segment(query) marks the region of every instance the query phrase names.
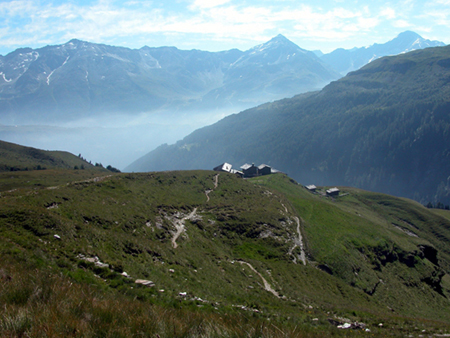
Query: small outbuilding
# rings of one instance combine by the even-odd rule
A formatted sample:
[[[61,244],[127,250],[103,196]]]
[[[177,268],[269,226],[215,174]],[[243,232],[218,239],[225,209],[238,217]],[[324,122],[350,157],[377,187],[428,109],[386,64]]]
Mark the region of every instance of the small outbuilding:
[[[244,173],[241,171],[235,169],[231,169],[230,173],[233,174],[234,174],[239,177],[241,178],[244,177]]]
[[[308,185],[304,187],[306,188],[306,189],[311,192],[316,192],[317,187],[314,185]]]
[[[331,188],[327,190],[326,191],[327,196],[339,196],[340,190],[336,187],[332,188]]]
[[[272,174],[272,168],[269,166],[265,164],[260,164],[262,165],[258,166],[258,174],[261,175],[268,175]]]

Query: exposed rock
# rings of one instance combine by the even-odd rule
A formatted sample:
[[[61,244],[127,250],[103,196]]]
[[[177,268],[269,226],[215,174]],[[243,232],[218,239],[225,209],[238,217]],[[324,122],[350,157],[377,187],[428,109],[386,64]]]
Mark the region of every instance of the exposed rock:
[[[108,268],[109,266],[108,264],[101,262],[99,258],[97,256],[91,257],[85,257],[84,255],[80,254],[79,253],[78,258],[79,258],[88,262],[94,263],[97,266],[103,268]]]
[[[338,317],[336,318],[330,318],[328,319],[329,323],[335,326],[340,329],[349,329],[358,330],[356,329],[366,330],[366,324],[361,322],[353,322],[346,318],[342,318]]]
[[[155,285],[155,283],[151,281],[148,280],[138,279],[134,281],[136,282],[134,283],[149,287],[154,287]]]

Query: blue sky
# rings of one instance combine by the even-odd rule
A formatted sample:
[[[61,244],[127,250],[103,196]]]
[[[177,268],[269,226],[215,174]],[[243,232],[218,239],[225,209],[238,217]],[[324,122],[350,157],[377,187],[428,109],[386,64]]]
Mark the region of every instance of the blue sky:
[[[376,43],[384,43],[404,31],[411,30],[426,38],[450,43],[450,0],[404,0],[394,1],[362,0],[294,0],[209,0],[121,1],[111,0],[0,0],[0,54],[4,55],[20,47],[38,48],[47,45],[62,44],[74,38],[92,42],[136,48],[146,45],[151,47],[166,46],[175,46],[181,49],[197,49],[215,51],[237,48],[246,50],[281,33],[301,47],[310,50],[319,49],[326,53],[340,47],[347,48],[360,47]]]

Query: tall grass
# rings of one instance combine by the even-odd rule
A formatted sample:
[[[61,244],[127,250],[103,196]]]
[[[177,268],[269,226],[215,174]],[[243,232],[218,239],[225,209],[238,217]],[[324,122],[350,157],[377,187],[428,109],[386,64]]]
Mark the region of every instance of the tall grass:
[[[49,270],[30,269],[30,266],[22,266],[12,262],[3,262],[0,272],[1,283],[0,288],[0,337],[7,337],[312,337],[323,336],[325,332],[309,332],[306,328],[303,333],[297,328],[273,323],[264,318],[257,318],[250,314],[203,311],[203,309],[163,307],[129,298],[123,295],[98,289],[93,285],[89,285],[77,283],[62,275],[53,273]]]

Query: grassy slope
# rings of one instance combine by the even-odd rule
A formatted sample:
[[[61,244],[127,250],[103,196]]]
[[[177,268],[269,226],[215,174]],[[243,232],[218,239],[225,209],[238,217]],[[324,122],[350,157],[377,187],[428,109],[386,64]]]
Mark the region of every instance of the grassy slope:
[[[292,184],[288,179],[281,176],[270,176],[263,179],[258,179],[259,183],[286,194],[294,207],[302,218],[311,260],[319,264],[327,265],[334,275],[372,295],[371,299],[376,299],[390,307],[394,311],[411,315],[435,316],[443,319],[448,316],[449,306],[447,299],[449,287],[448,278],[450,258],[448,244],[450,237],[450,224],[449,220],[415,202],[386,195],[373,193],[351,188],[343,188],[343,192],[349,194],[333,200],[320,195],[314,195],[299,187]],[[435,308],[438,304],[443,311],[436,313]],[[435,258],[433,247],[438,251]]]
[[[46,151],[34,148],[19,145],[3,141],[0,141],[0,171],[14,171],[42,169],[72,169],[76,166],[79,168],[91,169],[95,167],[82,159],[68,152],[60,151]]]
[[[136,335],[142,316],[135,313],[136,321],[126,317],[114,328],[105,328],[104,323],[121,316],[118,301],[138,312],[151,307],[154,317],[161,316],[160,329],[144,329],[148,335],[180,336],[183,330],[193,330],[202,323],[215,330],[221,328],[231,336],[258,335],[256,328],[266,328],[268,336],[284,336],[277,331],[294,336],[318,336],[349,333],[338,331],[328,323],[328,319],[343,316],[367,323],[374,333],[384,332],[376,326],[381,321],[395,328],[390,332],[408,332],[416,327],[438,332],[447,326],[450,309],[447,294],[446,277],[440,280],[440,273],[448,272],[448,254],[445,247],[448,220],[409,201],[348,189],[350,194],[335,201],[309,193],[282,174],[246,181],[221,172],[218,187],[214,187],[214,171],[197,171],[115,175],[101,179],[75,182],[47,189],[55,183],[53,176],[40,171],[34,174],[42,177],[40,189],[29,187],[0,194],[0,248],[3,259],[1,271],[2,279],[19,281],[29,273],[31,284],[2,282],[0,298],[6,306],[1,310],[4,318],[26,319],[21,327],[24,332],[36,332],[47,316],[59,317],[54,324],[48,324],[54,335],[62,334],[64,326],[87,335],[114,335],[111,330],[123,330],[123,336]],[[309,261],[307,265],[295,264],[289,253],[296,235],[296,225],[292,218],[297,215],[301,217],[303,235],[306,241]],[[178,248],[173,248],[171,241],[175,228],[171,219],[189,214],[196,208],[198,216],[186,222],[186,231],[177,240]],[[77,281],[77,291],[70,291],[62,310],[57,310],[48,299],[61,300],[55,290],[69,281]],[[417,244],[431,245],[438,249],[440,269],[420,254]],[[45,279],[33,270],[54,276],[55,285],[45,301],[36,296],[36,290],[45,288]],[[419,238],[409,236],[391,225],[398,218],[415,225]],[[266,279],[282,298],[264,290],[262,279],[242,261],[249,263]],[[156,284],[153,288],[139,287],[132,282],[137,278],[150,279]],[[110,268],[102,268],[84,260],[80,255],[91,258],[96,256]],[[412,255],[414,267],[408,267],[397,258]],[[318,265],[327,265],[334,275],[320,271]],[[84,295],[81,303],[73,302],[78,291]],[[226,321],[225,314],[240,324],[236,327]],[[438,281],[434,284],[427,280],[434,272]],[[177,295],[187,291],[187,301]],[[267,319],[271,319],[275,326],[266,327]],[[245,305],[247,310],[237,310],[236,305]],[[209,202],[204,193],[211,189]],[[177,312],[172,308],[181,306],[184,310]],[[7,332],[8,327],[3,320],[2,329]],[[121,276],[124,270],[133,278]],[[195,296],[207,301],[192,300]],[[167,331],[161,325],[173,328]],[[191,332],[185,336],[197,336]]]

